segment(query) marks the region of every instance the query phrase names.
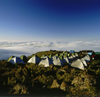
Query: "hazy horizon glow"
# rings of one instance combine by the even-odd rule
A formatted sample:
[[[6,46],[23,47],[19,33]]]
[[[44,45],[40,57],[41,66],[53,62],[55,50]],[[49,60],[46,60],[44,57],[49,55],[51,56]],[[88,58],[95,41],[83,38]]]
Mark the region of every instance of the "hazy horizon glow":
[[[0,52],[1,56],[0,57],[0,61],[1,59],[5,59],[7,60],[10,56],[14,55],[12,56],[16,56],[20,57],[22,55],[30,56],[31,55],[41,51],[56,50],[64,51],[68,50],[66,51],[74,50],[78,52],[78,51],[83,50],[92,50],[96,52],[99,51],[100,53],[100,41],[94,40],[96,41],[51,41],[53,42],[45,41],[35,41],[19,42],[0,42]]]

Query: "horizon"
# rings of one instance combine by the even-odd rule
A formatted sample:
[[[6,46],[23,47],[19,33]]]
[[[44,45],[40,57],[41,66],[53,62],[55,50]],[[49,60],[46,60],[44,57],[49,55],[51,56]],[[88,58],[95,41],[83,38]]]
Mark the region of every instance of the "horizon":
[[[96,41],[96,40],[94,41],[55,41],[51,42],[47,41],[35,41],[19,42],[0,42],[0,51],[1,57],[0,55],[0,60],[4,59],[6,60],[11,56],[15,56],[20,57],[22,55],[29,56],[38,52],[52,50],[62,51],[66,51],[75,50],[77,52],[81,51],[82,50],[93,50],[95,52],[100,52],[100,41]]]
[[[100,42],[100,4],[99,0],[0,0],[0,14],[1,12],[0,19],[0,47],[0,53],[4,55],[1,55],[0,59],[4,56],[13,54],[13,53],[17,55],[17,53],[20,54],[28,54],[36,52],[40,50],[47,50],[51,48],[53,49],[64,50],[69,50],[73,49],[77,51],[77,50],[88,49],[100,52],[100,46],[99,48]]]

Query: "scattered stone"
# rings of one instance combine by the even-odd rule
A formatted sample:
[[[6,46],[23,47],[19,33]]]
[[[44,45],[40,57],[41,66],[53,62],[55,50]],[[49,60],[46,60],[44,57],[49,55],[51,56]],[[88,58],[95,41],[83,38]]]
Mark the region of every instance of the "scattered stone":
[[[58,72],[59,74],[61,72],[66,73],[66,70],[62,69],[59,69]]]
[[[62,89],[60,90],[66,91],[67,85],[64,81],[61,83],[60,89]]]
[[[81,76],[77,77],[74,78],[71,84],[75,86],[76,87],[81,90],[86,89],[87,89],[91,86],[96,84],[96,79],[94,78],[90,75],[85,75],[81,74]]]
[[[56,79],[55,79],[52,84],[50,88],[59,88],[60,86],[57,81]]]
[[[14,91],[13,95],[14,94],[27,94],[28,92],[27,91],[27,87],[26,89],[25,85],[21,85],[17,84],[18,85],[15,85],[13,89]]]

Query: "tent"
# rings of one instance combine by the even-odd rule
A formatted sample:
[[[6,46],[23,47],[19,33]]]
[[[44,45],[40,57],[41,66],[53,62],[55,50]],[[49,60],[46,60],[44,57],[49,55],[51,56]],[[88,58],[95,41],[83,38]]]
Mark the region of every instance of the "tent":
[[[69,62],[73,61],[73,57],[71,56],[68,57]]]
[[[70,56],[70,53],[68,53],[67,56]]]
[[[78,57],[78,54],[76,53],[75,52],[75,56]]]
[[[22,60],[18,57],[13,57],[9,62],[13,63],[11,64],[15,64],[18,63],[16,64],[20,63],[25,64],[23,60]]]
[[[50,59],[54,60],[58,58],[57,56],[52,56],[52,58]]]
[[[38,65],[40,66],[43,65],[44,67],[48,67],[53,64],[52,60],[51,59],[47,57],[48,58],[43,58],[39,63]]]
[[[67,57],[65,57],[65,59],[64,57],[62,61],[65,63],[69,63],[69,61]]]
[[[20,56],[21,59],[25,62],[26,64],[28,60],[26,56],[24,55]]]
[[[75,58],[77,57],[73,54],[72,57]]]
[[[63,56],[63,53],[60,53],[60,56]]]
[[[86,65],[87,67],[87,64],[84,58],[81,58],[81,60],[85,67]]]
[[[90,56],[88,55],[84,56],[86,57],[83,57],[87,63],[88,62],[90,61]]]
[[[94,52],[88,52],[87,54],[91,56],[93,53]]]
[[[42,59],[45,55],[42,55],[41,58]]]
[[[14,56],[10,56],[7,61],[9,62],[13,57],[16,57]]]
[[[66,55],[65,53],[63,56],[64,58],[68,56]]]
[[[75,51],[74,50],[70,50],[70,53],[75,53]]]
[[[35,63],[36,64],[40,62],[40,60],[38,56],[36,55],[35,55],[29,59],[28,62],[29,63]]]
[[[79,69],[84,70],[84,66],[81,60],[80,59],[76,59],[78,60],[72,62],[71,65],[71,66]]]
[[[95,52],[96,55],[99,55],[100,53],[100,52]]]
[[[47,57],[52,58],[52,55],[51,54]]]
[[[61,54],[59,57],[62,61],[63,57]]]
[[[58,57],[60,55],[58,54],[54,55]]]
[[[53,64],[58,66],[62,66],[63,64],[63,60],[62,62],[60,58],[57,58],[53,60]]]
[[[66,50],[65,52],[64,50],[63,54],[67,54]]]

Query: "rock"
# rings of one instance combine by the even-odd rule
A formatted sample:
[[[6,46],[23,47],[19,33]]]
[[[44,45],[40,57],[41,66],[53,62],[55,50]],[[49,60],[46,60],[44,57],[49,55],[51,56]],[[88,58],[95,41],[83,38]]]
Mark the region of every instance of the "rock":
[[[75,84],[80,84],[78,85],[83,84],[83,79],[81,77],[77,77],[75,78],[74,78],[71,84],[73,85],[73,84],[77,85]]]
[[[26,89],[25,85],[21,85],[17,84],[18,85],[15,85],[13,89],[14,91],[13,95],[14,94],[27,94],[28,92],[27,91],[27,87]]]
[[[71,84],[75,86],[76,87],[81,90],[86,89],[87,89],[91,86],[96,84],[96,79],[94,78],[90,75],[85,75],[81,74],[81,76],[77,77],[74,78]]]
[[[13,89],[17,91],[19,91],[21,89],[21,85],[17,84],[18,85],[15,85]]]
[[[66,91],[67,85],[65,82],[62,82],[60,88],[61,90]]]
[[[52,84],[50,88],[59,88],[60,86],[57,81],[56,79],[55,79]]]
[[[52,64],[48,66],[51,68],[53,68],[54,65]]]

